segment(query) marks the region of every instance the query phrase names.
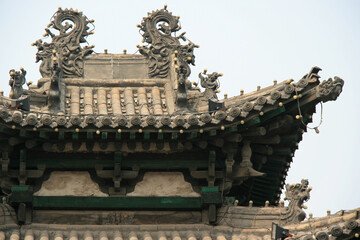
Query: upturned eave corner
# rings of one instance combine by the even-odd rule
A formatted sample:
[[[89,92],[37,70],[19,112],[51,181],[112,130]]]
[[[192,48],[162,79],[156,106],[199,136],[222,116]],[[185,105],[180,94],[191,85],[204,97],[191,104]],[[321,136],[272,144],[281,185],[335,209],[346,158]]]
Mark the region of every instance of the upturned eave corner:
[[[14,225],[14,231],[0,229],[0,240],[5,233],[13,240],[23,236],[33,239],[40,234],[29,231],[35,226],[40,228],[46,225],[45,235],[49,237],[57,226],[48,223],[47,209],[55,215],[51,221],[59,225],[69,225],[70,235],[60,231],[58,240],[72,236],[97,237],[102,240],[120,236],[106,231],[121,231],[124,236],[137,240],[136,233],[145,240],[157,235],[160,239],[199,238],[211,240],[211,236],[220,240],[250,238],[269,238],[269,227],[272,221],[285,226],[300,224],[306,219],[303,203],[309,199],[311,190],[306,179],[295,185],[286,185],[287,207],[280,199],[289,169],[304,134],[309,128],[318,103],[336,100],[342,91],[344,81],[338,77],[320,82],[319,67],[314,67],[299,80],[288,79],[249,93],[240,92],[238,96],[218,98],[222,73],[205,70],[197,74],[198,81],[190,82],[191,65],[195,64],[195,49],[199,47],[181,33],[179,18],[165,8],[150,12],[138,26],[144,45],[138,45],[139,54],[129,54],[125,51],[121,54],[93,53],[93,45],[86,45],[86,37],[94,33],[90,28],[94,23],[77,10],[59,8],[45,31],[51,42],[36,41],[33,45],[38,49],[36,57],[42,77],[36,85],[26,81],[26,69],[10,70],[11,95],[0,97],[0,117],[1,189],[7,196],[3,202],[4,220]],[[77,170],[87,174],[86,183],[92,181],[102,195],[44,196],[37,195],[49,175],[57,171],[72,176],[78,175]],[[149,172],[154,173],[153,178],[157,180],[167,172],[171,178],[176,173],[184,179],[180,183],[188,186],[193,197],[153,195],[152,190],[145,186],[138,197],[133,194]],[[75,224],[84,224],[83,217],[78,217],[70,225],[64,213],[75,208],[91,223],[89,232]],[[359,231],[358,220],[347,222],[351,217],[345,217],[338,223],[351,231]],[[196,222],[198,232],[183,230],[184,224]],[[323,240],[331,233],[327,232],[310,235]],[[111,217],[117,224],[130,226],[102,226],[110,222]],[[150,219],[155,219],[151,227],[140,225],[149,223]],[[11,218],[15,207],[17,219]],[[133,211],[131,216],[121,211]],[[168,217],[164,211],[173,211]],[[336,236],[337,229],[330,236]],[[35,218],[35,225],[30,224]]]

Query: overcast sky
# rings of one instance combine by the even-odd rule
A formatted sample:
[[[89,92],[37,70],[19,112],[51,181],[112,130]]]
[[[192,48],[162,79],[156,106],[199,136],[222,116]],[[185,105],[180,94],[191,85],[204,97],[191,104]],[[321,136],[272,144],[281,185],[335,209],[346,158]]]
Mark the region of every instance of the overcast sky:
[[[292,78],[297,81],[314,66],[319,66],[324,70],[320,72],[321,81],[336,76],[342,77],[345,81],[343,92],[337,101],[324,104],[323,123],[319,129],[321,134],[315,134],[312,129],[305,133],[297,151],[287,177],[286,183],[297,183],[303,178],[307,178],[313,188],[307,212],[313,212],[315,217],[326,215],[327,208],[333,212],[360,207],[360,160],[356,151],[360,144],[360,130],[359,126],[360,108],[358,102],[360,87],[360,1],[267,1],[136,1],[0,1],[0,87],[7,95],[10,88],[8,84],[10,69],[22,66],[27,70],[27,81],[37,82],[40,77],[38,70],[39,64],[35,64],[36,47],[30,47],[31,43],[42,37],[45,28],[58,7],[78,9],[90,19],[95,19],[95,34],[88,37],[89,45],[94,44],[96,53],[107,49],[111,53],[121,53],[126,48],[130,54],[135,52],[142,39],[136,26],[149,11],[161,8],[166,2],[170,11],[181,17],[182,30],[191,41],[201,46],[195,50],[196,66],[192,68],[191,81],[197,81],[197,74],[205,68],[211,71],[222,72],[220,98],[225,92],[230,96],[238,95],[241,88],[247,92],[254,91],[258,85],[264,87],[272,85],[274,79],[280,81]],[[312,127],[320,122],[320,108],[313,119]]]

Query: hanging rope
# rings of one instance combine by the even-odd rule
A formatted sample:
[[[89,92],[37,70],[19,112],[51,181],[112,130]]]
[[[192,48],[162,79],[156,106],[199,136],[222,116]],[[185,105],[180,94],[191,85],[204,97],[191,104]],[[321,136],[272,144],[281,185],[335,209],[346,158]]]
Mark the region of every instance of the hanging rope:
[[[297,103],[298,111],[300,118],[301,123],[308,129],[316,130],[315,131],[318,135],[319,133],[319,129],[318,129],[321,125],[323,121],[323,105],[321,101],[320,103],[321,109],[320,118],[321,116],[320,121],[318,125],[314,127],[310,127],[305,124],[302,117],[302,113],[301,111],[299,97],[298,93],[296,89],[296,87],[295,86],[295,90],[297,98]]]

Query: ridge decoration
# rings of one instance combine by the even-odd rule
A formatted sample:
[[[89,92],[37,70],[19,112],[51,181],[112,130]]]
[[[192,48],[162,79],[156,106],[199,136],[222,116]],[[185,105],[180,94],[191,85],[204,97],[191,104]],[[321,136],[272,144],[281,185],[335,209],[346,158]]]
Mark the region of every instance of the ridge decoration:
[[[10,94],[9,95],[11,99],[16,99],[20,98],[23,94],[24,90],[23,91],[23,86],[26,82],[26,77],[25,79],[26,73],[26,71],[21,66],[20,71],[16,71],[13,69],[12,68],[9,72],[10,76],[9,84],[11,88]]]
[[[148,70],[149,77],[153,77],[164,78],[168,77],[172,58],[173,59],[177,76],[178,89],[177,98],[177,104],[181,107],[185,107],[187,103],[186,86],[186,80],[191,72],[189,65],[195,65],[194,48],[198,48],[199,46],[188,40],[185,36],[185,31],[178,36],[174,36],[181,28],[179,21],[179,17],[177,17],[167,10],[167,6],[165,4],[164,8],[147,14],[149,16],[143,18],[141,24],[137,25],[140,29],[143,38],[142,42],[149,44],[148,46],[137,46],[140,53],[149,59]],[[180,39],[188,43],[184,45],[180,43]]]
[[[327,80],[322,82],[317,86],[316,91],[316,96],[320,98],[323,102],[332,101],[336,100],[342,91],[343,85],[344,85],[344,81],[340,78],[336,76],[335,75],[334,80],[331,78],[330,78]]]
[[[45,29],[46,33],[42,36],[49,36],[53,39],[51,43],[44,42],[40,39],[31,45],[37,46],[38,51],[36,55],[36,62],[42,61],[40,67],[40,72],[43,77],[52,77],[54,69],[53,66],[56,62],[60,69],[62,77],[75,77],[73,76],[81,77],[83,74],[83,59],[93,52],[93,45],[81,47],[80,44],[87,42],[86,37],[94,32],[88,31],[89,29],[88,24],[93,22],[93,20],[88,20],[86,16],[76,10],[59,8],[57,12],[54,14],[53,19],[47,26]],[[51,27],[59,32],[58,36],[51,32],[50,27]]]
[[[204,96],[206,99],[215,98],[216,100],[218,99],[216,93],[217,93],[217,89],[220,87],[220,83],[218,79],[220,77],[224,75],[221,73],[214,72],[210,74],[207,74],[207,70],[205,69],[203,73],[200,72],[198,76],[199,76],[201,85],[204,89],[205,88]]]
[[[310,198],[310,191],[313,189],[310,187],[308,187],[309,183],[307,179],[302,179],[300,184],[294,184],[290,185],[288,184],[286,185],[285,200],[289,200],[289,204],[287,208],[285,213],[286,219],[281,219],[287,223],[296,223],[300,222],[305,219],[306,215],[306,214],[302,209],[306,209],[307,207],[303,205],[304,202],[309,200]]]

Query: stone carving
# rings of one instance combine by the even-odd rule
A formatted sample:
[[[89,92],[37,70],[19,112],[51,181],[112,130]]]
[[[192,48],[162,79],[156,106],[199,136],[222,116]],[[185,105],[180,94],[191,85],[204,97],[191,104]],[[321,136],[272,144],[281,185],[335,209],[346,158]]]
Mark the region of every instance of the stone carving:
[[[191,71],[189,65],[190,64],[194,65],[195,61],[195,57],[193,53],[194,48],[199,47],[185,37],[185,31],[178,36],[173,36],[172,33],[175,33],[181,29],[179,22],[179,17],[177,17],[167,10],[165,4],[164,8],[147,14],[149,15],[143,18],[142,22],[139,26],[143,39],[142,41],[151,45],[147,46],[138,46],[140,53],[149,59],[149,77],[155,77],[164,78],[168,77],[171,61],[173,58],[178,81],[178,89],[176,101],[179,107],[185,107],[187,103],[186,86],[186,80]],[[180,39],[188,43],[184,45],[180,43]]]
[[[9,93],[10,98],[15,99],[16,99],[20,98],[23,94],[23,87],[21,87],[25,84],[26,80],[25,78],[26,72],[21,66],[20,71],[16,71],[13,69],[12,68],[9,72],[10,76],[9,84],[11,88],[10,95]]]
[[[198,46],[191,42],[184,36],[185,32],[176,37],[171,34],[180,30],[179,21],[179,17],[173,16],[172,13],[167,10],[165,5],[163,9],[158,10],[148,14],[148,16],[143,18],[141,25],[138,25],[143,37],[143,41],[151,45],[149,46],[138,46],[141,54],[149,58],[149,77],[159,77],[163,78],[168,76],[168,74],[170,63],[170,58],[173,53],[176,53],[176,62],[185,69],[187,77],[190,73],[190,69],[188,64],[195,64],[195,58],[193,54],[193,49]],[[181,45],[179,39],[189,42],[185,45]]]
[[[317,87],[316,90],[316,96],[318,97],[324,102],[335,100],[336,100],[342,91],[342,88],[344,84],[344,82],[341,78],[337,77],[334,77],[334,80],[330,78],[326,81],[321,82]]]
[[[310,198],[310,194],[311,188],[307,187],[309,183],[307,179],[303,179],[302,181],[301,179],[301,184],[294,184],[290,185],[288,184],[286,185],[285,200],[289,200],[289,204],[286,210],[285,216],[282,220],[286,223],[296,223],[300,222],[305,219],[306,215],[306,213],[302,210],[304,207],[303,203],[309,199]]]
[[[201,83],[200,81],[202,87],[205,88],[204,97],[207,99],[213,98],[217,99],[216,91],[220,86],[220,84],[218,78],[224,75],[221,73],[214,72],[210,74],[207,74],[207,70],[205,69],[203,73],[199,73],[199,77],[201,81]]]
[[[52,77],[54,69],[53,67],[54,63],[58,63],[62,77],[72,77],[76,76],[81,77],[83,74],[83,58],[93,52],[93,46],[89,46],[81,47],[80,44],[86,42],[86,37],[93,33],[88,31],[89,27],[87,25],[93,22],[93,20],[88,20],[86,16],[76,10],[59,8],[57,12],[54,14],[53,19],[46,27],[44,37],[49,35],[52,39],[51,43],[44,42],[40,39],[36,41],[33,45],[37,46],[38,51],[36,55],[36,62],[42,61],[40,68],[41,77]],[[59,31],[58,35],[53,34],[50,30],[50,27]]]
[[[311,69],[308,74],[304,75],[304,77],[302,79],[306,80],[308,82],[317,82],[319,80],[320,76],[318,75],[319,71],[323,70],[322,69],[316,66],[312,68]],[[305,83],[301,83],[300,85],[304,84]]]

